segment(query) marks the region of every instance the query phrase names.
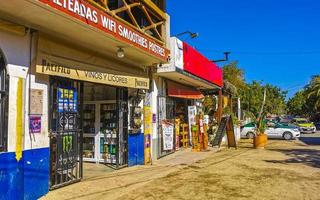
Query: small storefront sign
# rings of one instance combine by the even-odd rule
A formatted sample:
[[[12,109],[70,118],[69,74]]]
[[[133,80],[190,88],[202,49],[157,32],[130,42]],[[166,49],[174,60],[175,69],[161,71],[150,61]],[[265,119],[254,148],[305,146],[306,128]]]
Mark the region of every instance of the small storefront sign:
[[[33,133],[41,133],[41,116],[30,116],[29,120],[29,124],[30,132]]]
[[[174,125],[172,123],[164,122],[162,124],[163,141],[163,150],[167,151],[168,150],[173,150],[173,145],[174,129]]]
[[[113,74],[109,73],[76,69],[79,67],[73,67],[73,68],[59,64],[55,61],[49,60],[45,58],[41,58],[41,66],[39,63],[36,67],[36,72],[42,74],[57,76],[78,80],[86,81],[90,82],[110,85],[124,87],[140,89],[149,89],[149,79],[140,77],[128,76]]]
[[[152,123],[156,123],[157,122],[156,119],[157,121],[157,116],[154,112],[152,115]]]

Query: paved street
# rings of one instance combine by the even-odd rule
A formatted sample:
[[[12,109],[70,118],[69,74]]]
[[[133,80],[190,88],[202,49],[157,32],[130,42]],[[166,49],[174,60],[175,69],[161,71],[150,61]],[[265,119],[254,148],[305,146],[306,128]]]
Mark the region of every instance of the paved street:
[[[304,199],[320,199],[318,191],[320,186],[320,133],[311,135],[303,135],[300,140],[291,141],[275,140],[269,140],[268,147],[264,150],[257,150],[252,148],[251,140],[245,140],[241,141],[240,146],[237,150],[231,149],[223,149],[217,152],[193,153],[189,151],[180,152],[163,159],[151,166],[143,166],[125,169],[115,172],[109,172],[102,175],[97,174],[87,177],[83,182],[50,192],[44,199],[202,199],[295,199],[299,200]]]
[[[306,144],[311,145],[320,145],[320,131],[316,131],[318,132],[315,134],[302,134],[301,138],[299,139]]]

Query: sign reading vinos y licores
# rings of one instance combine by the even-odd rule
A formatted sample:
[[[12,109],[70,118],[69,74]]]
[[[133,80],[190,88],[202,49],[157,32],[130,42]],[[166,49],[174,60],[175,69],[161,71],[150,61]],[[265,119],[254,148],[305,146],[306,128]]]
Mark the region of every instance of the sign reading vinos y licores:
[[[137,31],[121,22],[117,20],[108,14],[100,10],[93,6],[85,0],[39,0],[39,1],[48,5],[67,14],[72,17],[82,21],[83,22],[97,28],[122,41],[133,45],[165,61],[167,61],[169,54],[169,50],[165,48],[150,37]]]
[[[36,65],[36,72],[42,74],[46,74],[48,75],[64,77],[76,80],[79,80],[91,82],[116,86],[133,88],[142,89],[149,89],[149,79],[147,78],[138,77],[121,75],[113,74],[109,73],[92,71],[86,70],[82,70],[65,66],[58,64],[52,63],[45,59],[42,59],[41,65]]]

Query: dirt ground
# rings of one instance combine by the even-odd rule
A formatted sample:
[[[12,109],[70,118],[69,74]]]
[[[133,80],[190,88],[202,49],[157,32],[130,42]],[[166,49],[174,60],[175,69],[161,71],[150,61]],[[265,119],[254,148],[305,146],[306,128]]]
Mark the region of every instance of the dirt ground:
[[[224,149],[218,152],[195,153],[189,152],[178,153],[178,156],[172,156],[156,163],[152,166],[145,166],[130,168],[114,172],[108,173],[102,176],[90,177],[79,183],[50,192],[44,199],[123,199],[127,200],[134,199],[142,200],[165,199],[229,199],[295,199],[299,200],[306,199],[320,199],[319,189],[320,187],[320,145],[307,145],[299,141],[270,140],[267,148],[263,150],[259,150],[253,149],[250,140],[243,140],[237,150],[231,149]],[[185,159],[189,162],[172,162],[183,157],[191,157],[194,159]]]

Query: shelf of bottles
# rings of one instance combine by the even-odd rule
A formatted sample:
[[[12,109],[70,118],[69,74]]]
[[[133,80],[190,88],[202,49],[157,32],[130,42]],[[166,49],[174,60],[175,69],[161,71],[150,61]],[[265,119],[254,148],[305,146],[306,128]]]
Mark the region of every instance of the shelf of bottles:
[[[94,104],[84,104],[83,113],[83,129],[84,133],[83,144],[83,157],[93,159],[95,156],[95,113],[96,105]]]
[[[106,165],[107,164],[116,164],[117,162],[117,150],[119,142],[118,133],[117,112],[116,107],[116,103],[104,103],[106,104],[101,104],[100,109],[100,132],[101,136],[100,141],[100,157],[105,160]]]

